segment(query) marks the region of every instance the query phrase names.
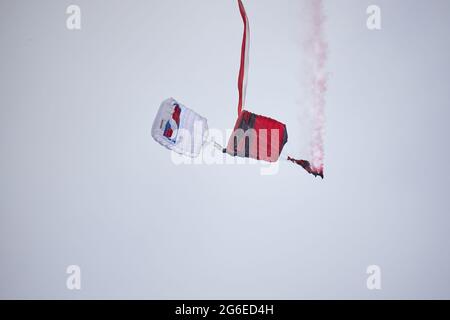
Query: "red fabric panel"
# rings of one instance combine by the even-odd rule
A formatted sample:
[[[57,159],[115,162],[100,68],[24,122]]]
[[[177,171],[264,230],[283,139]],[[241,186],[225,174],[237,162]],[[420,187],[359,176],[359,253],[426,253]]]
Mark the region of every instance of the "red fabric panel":
[[[237,120],[235,125],[233,135],[231,136],[226,149],[227,153],[234,156],[248,157],[271,162],[277,161],[286,141],[287,143],[287,132],[286,127],[283,123],[265,116],[257,115],[245,110],[242,111]],[[246,141],[245,136],[242,136],[242,131],[246,134],[249,144],[246,149]],[[278,137],[272,137],[272,130],[276,130],[274,134],[278,133]],[[272,145],[272,138],[274,139],[274,143],[279,145]],[[235,136],[237,144],[235,147]],[[249,130],[254,128],[254,131]],[[255,135],[253,137],[251,133]]]
[[[283,146],[283,138],[285,129],[285,125],[282,123],[270,118],[262,116],[257,116],[254,127],[257,133],[258,139],[258,159],[268,161],[277,161],[280,153]],[[275,134],[278,133],[278,140],[275,135],[275,137],[273,137],[278,145],[274,146],[274,148],[272,151],[272,134]],[[273,129],[276,132],[272,132]],[[275,152],[275,154],[271,153]]]

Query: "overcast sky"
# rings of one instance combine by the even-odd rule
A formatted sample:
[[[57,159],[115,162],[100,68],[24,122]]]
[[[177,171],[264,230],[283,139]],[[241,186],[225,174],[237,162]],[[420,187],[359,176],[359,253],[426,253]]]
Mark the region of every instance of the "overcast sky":
[[[276,175],[261,175],[261,165],[174,165],[170,152],[153,141],[149,131],[161,101],[172,96],[208,119],[210,128],[230,129],[236,120],[237,98],[236,82],[243,25],[235,1],[215,0],[120,1],[116,0],[0,1],[0,298],[210,298],[279,298],[283,299],[322,298],[450,298],[449,252],[449,147],[450,65],[449,58],[450,2],[445,0],[422,1],[348,0],[324,2],[326,38],[329,46],[329,87],[326,98],[325,180],[315,179],[298,167],[282,161]],[[289,134],[288,151],[298,156],[306,142],[301,130],[306,123],[300,111],[305,108],[302,42],[309,22],[304,0],[245,0],[252,32],[247,109],[286,122]],[[81,291],[66,289],[66,267],[75,264],[81,267]],[[81,30],[66,29],[66,7],[76,3],[81,9]],[[367,30],[367,7],[375,3],[381,8],[382,30]],[[366,269],[371,264],[381,268],[382,290],[368,290]]]

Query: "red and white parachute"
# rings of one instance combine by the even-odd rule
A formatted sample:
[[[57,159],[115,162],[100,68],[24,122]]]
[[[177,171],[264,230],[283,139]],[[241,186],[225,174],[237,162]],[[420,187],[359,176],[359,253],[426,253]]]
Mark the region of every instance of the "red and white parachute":
[[[248,77],[250,34],[249,22],[242,0],[237,0],[244,27],[241,51],[240,66],[238,77],[238,91],[239,95],[236,121],[233,132],[226,147],[222,151],[230,155],[257,159],[271,162],[278,161],[288,138],[286,125],[269,117],[259,115],[246,110],[245,102]],[[164,101],[160,107],[152,127],[152,136],[160,144],[180,154],[194,157],[198,156],[203,145],[207,142],[208,130],[207,120],[171,97]],[[313,167],[308,160],[297,160],[287,155],[285,159],[301,166],[309,173],[323,178],[323,167]]]
[[[202,117],[192,110],[172,98],[170,98],[162,102],[154,121],[152,128],[152,136],[157,142],[169,149],[181,154],[193,157],[198,157],[202,147],[206,141],[208,127],[206,118]]]

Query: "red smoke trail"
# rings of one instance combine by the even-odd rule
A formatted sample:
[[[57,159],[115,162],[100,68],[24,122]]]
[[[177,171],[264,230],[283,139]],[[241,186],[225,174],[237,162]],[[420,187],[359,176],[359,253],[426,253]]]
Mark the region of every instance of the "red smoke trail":
[[[324,144],[325,106],[326,102],[325,98],[327,87],[328,75],[325,68],[327,60],[327,51],[328,47],[324,35],[324,22],[325,18],[323,12],[323,5],[322,0],[311,0],[312,26],[311,33],[307,43],[308,50],[311,54],[312,69],[311,84],[312,106],[312,121],[311,158],[311,162],[312,170],[318,172],[323,172],[324,162]]]

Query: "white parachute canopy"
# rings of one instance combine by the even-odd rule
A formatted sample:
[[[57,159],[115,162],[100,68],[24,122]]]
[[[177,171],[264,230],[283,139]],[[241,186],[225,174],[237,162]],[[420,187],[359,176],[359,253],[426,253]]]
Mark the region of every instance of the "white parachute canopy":
[[[198,157],[202,147],[206,141],[208,132],[208,127],[206,119],[172,98],[170,98],[162,102],[154,121],[152,128],[152,137],[159,143],[167,148],[180,154],[192,157]]]

